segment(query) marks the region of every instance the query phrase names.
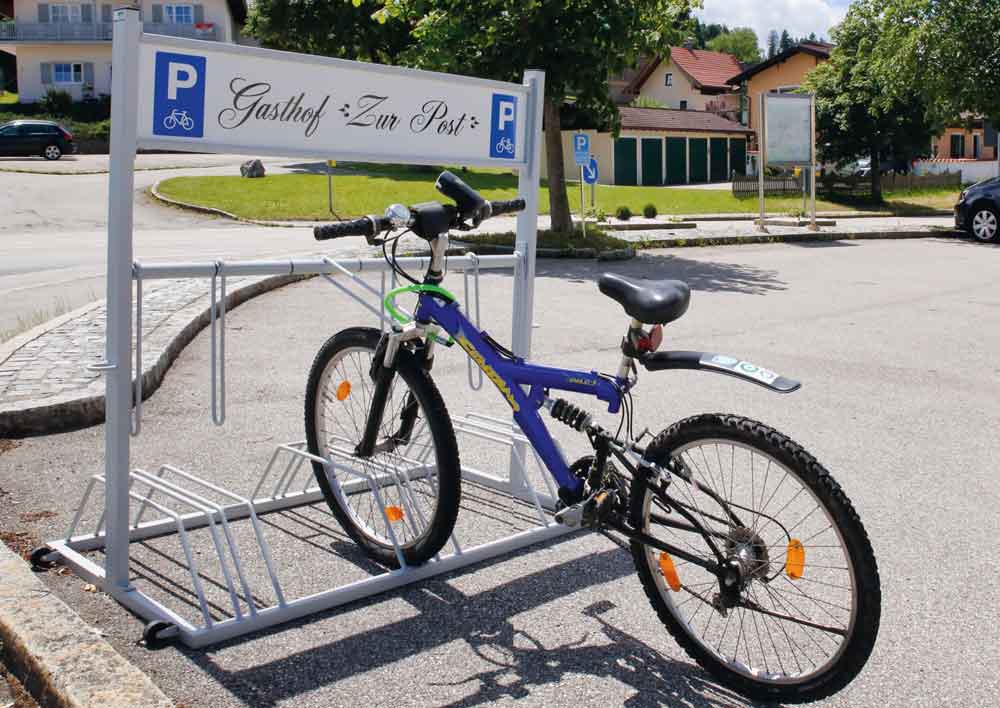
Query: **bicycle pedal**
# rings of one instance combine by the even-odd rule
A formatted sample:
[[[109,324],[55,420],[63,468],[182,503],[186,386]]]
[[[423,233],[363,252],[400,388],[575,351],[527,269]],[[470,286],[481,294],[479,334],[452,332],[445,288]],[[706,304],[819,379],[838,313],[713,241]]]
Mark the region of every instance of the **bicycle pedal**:
[[[554,519],[559,523],[571,527],[575,527],[579,526],[583,517],[584,507],[588,500],[566,507],[558,511],[554,515]]]

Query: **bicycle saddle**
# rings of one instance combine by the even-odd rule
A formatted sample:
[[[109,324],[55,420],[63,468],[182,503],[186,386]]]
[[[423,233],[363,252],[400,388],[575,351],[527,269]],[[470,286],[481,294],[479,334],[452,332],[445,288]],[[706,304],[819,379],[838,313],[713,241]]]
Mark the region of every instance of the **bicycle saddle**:
[[[601,292],[621,304],[627,314],[645,324],[664,324],[679,319],[688,309],[690,298],[690,289],[686,283],[676,280],[649,280],[623,277],[615,274],[607,273],[600,276],[598,283]]]

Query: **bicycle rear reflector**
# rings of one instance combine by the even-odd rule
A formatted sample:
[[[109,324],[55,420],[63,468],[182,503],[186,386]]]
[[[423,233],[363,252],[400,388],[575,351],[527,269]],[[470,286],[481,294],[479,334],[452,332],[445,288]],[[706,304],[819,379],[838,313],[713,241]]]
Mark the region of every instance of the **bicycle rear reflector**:
[[[671,557],[665,552],[661,552],[659,559],[659,564],[662,572],[671,590],[678,593],[681,589],[681,584]]]
[[[803,576],[805,561],[805,550],[801,542],[797,539],[792,538],[788,544],[786,563],[786,573],[790,579],[799,579]]]
[[[390,522],[397,522],[403,519],[403,511],[401,507],[397,506],[386,506],[385,509],[386,516]]]
[[[338,401],[342,401],[346,400],[349,396],[351,391],[351,385],[349,381],[345,380],[339,384],[336,390],[336,397]]]

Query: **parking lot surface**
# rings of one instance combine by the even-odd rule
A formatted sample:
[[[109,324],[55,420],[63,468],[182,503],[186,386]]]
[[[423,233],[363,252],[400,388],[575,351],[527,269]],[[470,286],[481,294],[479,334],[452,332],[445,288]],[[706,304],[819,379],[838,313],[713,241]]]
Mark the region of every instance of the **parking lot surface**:
[[[637,428],[658,429],[697,412],[726,411],[763,420],[801,443],[827,466],[851,497],[871,537],[882,576],[882,627],[873,657],[858,679],[824,706],[988,706],[1000,695],[1000,628],[995,621],[1000,563],[992,550],[1000,528],[1000,462],[994,422],[1000,419],[1000,290],[1000,249],[953,238],[912,241],[831,242],[649,251],[623,264],[541,260],[536,285],[532,356],[540,362],[614,371],[626,319],[617,304],[601,295],[593,281],[603,269],[643,277],[685,279],[694,290],[688,314],[666,328],[664,347],[733,353],[805,382],[802,391],[782,397],[728,378],[693,372],[642,373],[636,395]],[[437,578],[206,650],[169,648],[154,652],[135,645],[143,625],[102,593],[86,592],[82,581],[70,575],[45,574],[49,585],[182,706],[207,706],[737,706],[746,701],[713,683],[670,639],[646,601],[628,554],[598,535],[577,534],[508,558]],[[303,438],[302,403],[308,366],[323,340],[345,326],[373,323],[370,315],[316,278],[249,302],[228,316],[228,423],[216,428],[209,418],[209,338],[205,332],[184,352],[146,407],[142,434],[133,441],[132,464],[149,468],[168,462],[249,495],[274,445]],[[103,470],[103,427],[73,433],[26,440],[0,456],[0,532],[27,534],[38,542],[63,533],[88,476]],[[282,577],[295,594],[313,592],[371,572],[329,515],[318,506],[267,516],[266,531]],[[134,547],[134,579],[188,615],[194,599],[176,562],[176,538]],[[503,401],[488,383],[479,393],[468,392],[464,356],[441,352],[433,373],[454,416],[474,409],[504,415]],[[466,545],[518,527],[520,520],[491,495],[470,485],[458,530]],[[482,275],[484,327],[501,342],[510,342],[511,278],[505,273]],[[498,471],[506,468],[507,452],[462,439],[463,462]],[[584,440],[554,421],[550,427],[571,457],[585,453]],[[462,277],[454,275],[444,285],[460,293]],[[202,538],[199,559],[211,552]]]

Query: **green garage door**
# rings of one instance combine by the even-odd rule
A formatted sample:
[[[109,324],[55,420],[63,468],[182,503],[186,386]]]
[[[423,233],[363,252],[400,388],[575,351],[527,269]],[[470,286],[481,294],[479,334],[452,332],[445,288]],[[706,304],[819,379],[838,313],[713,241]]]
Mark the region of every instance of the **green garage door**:
[[[614,184],[619,185],[637,185],[638,181],[636,151],[636,138],[620,138],[615,141],[614,150]]]
[[[710,181],[715,182],[725,181],[728,179],[727,168],[727,139],[714,137],[710,139],[710,169],[711,167]]]
[[[746,139],[730,139],[730,170],[738,175],[746,175]]]
[[[687,176],[686,143],[684,138],[668,138],[666,140],[667,173],[666,178],[666,184],[686,184]]]
[[[704,138],[689,138],[690,179],[691,183],[708,182],[708,167],[707,163],[708,155],[708,140]]]
[[[659,186],[663,184],[663,142],[661,138],[641,138],[642,180],[643,185]]]

